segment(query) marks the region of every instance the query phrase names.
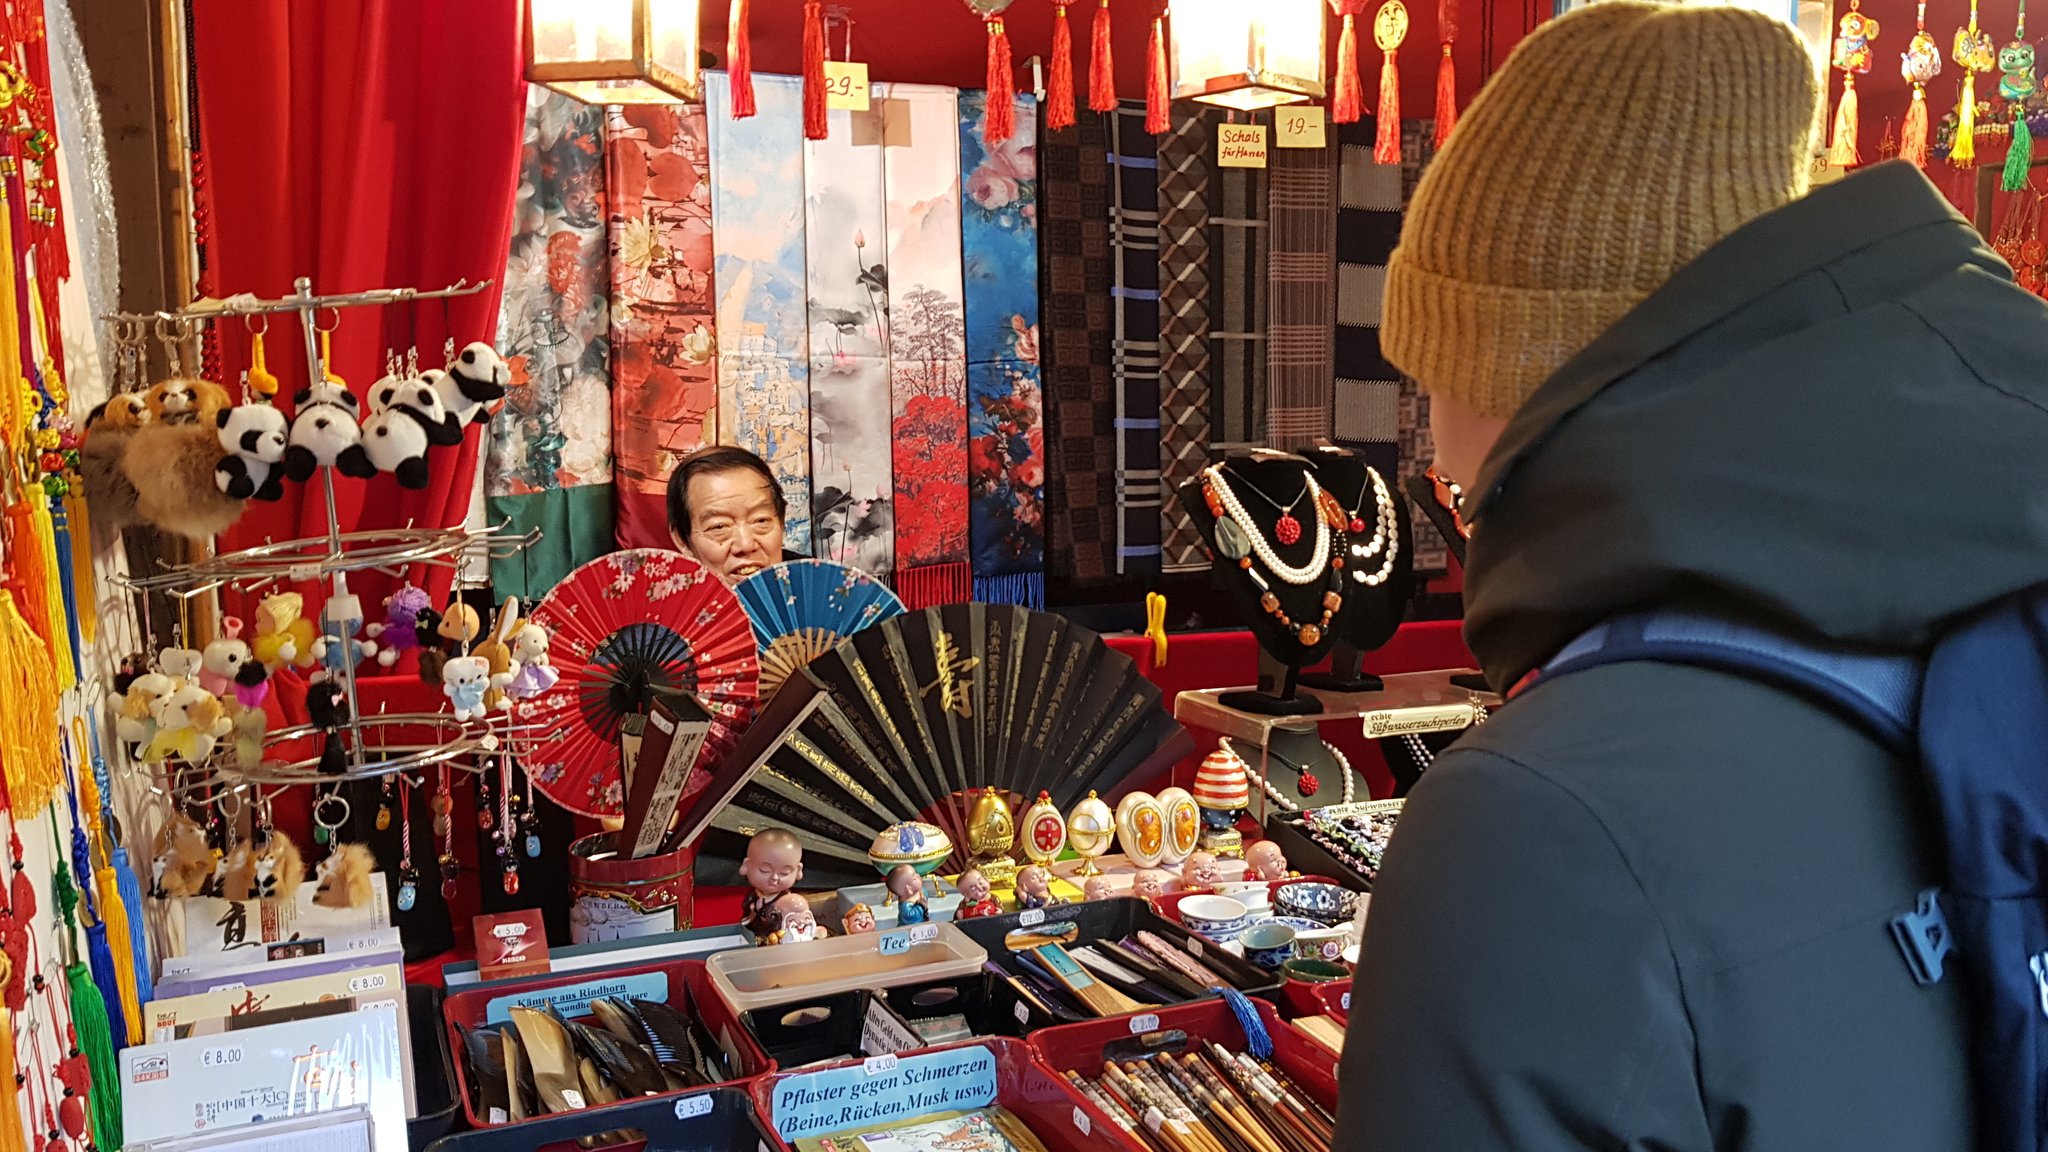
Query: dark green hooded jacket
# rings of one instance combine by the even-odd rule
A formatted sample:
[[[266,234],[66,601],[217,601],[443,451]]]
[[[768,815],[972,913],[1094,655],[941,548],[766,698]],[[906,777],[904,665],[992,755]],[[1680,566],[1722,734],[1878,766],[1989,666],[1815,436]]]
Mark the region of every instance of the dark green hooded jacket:
[[[1972,1147],[1965,1010],[1955,982],[1916,987],[1886,925],[1939,877],[1937,835],[1911,768],[1825,709],[1741,678],[1677,666],[1629,663],[1535,685],[1439,758],[1413,792],[1376,885],[1354,992],[1342,1073],[1341,1152],[1621,1149],[1663,1152],[1961,1152]],[[1511,686],[1595,622],[1634,608],[1700,605],[1768,613],[1786,627],[1884,650],[1920,650],[1949,618],[2048,579],[2048,306],[2012,284],[2009,270],[1915,168],[1891,163],[1859,173],[1747,225],[1698,258],[1547,381],[1511,422],[1480,476],[1468,578],[1467,640],[1494,684]]]

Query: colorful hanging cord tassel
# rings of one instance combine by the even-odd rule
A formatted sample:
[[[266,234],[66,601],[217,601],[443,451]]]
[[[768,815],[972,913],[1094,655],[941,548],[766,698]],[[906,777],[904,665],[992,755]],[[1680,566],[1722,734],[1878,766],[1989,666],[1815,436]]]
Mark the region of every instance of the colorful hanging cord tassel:
[[[62,782],[61,752],[57,742],[58,726],[51,720],[59,714],[59,695],[52,653],[22,615],[12,590],[0,587],[0,761],[10,793],[17,803],[41,807],[54,797]],[[17,899],[25,884],[15,884]]]
[[[803,119],[806,139],[819,140],[827,138],[829,131],[827,111],[827,84],[824,70],[826,29],[821,3],[817,0],[806,0],[804,7],[803,74]]]
[[[1170,130],[1170,101],[1165,24],[1166,11],[1163,5],[1156,8],[1151,24],[1148,45],[1145,130],[1152,135],[1162,135]]]
[[[1102,113],[1114,111],[1118,102],[1115,89],[1111,35],[1111,0],[1099,0],[1092,26],[1088,105],[1091,111]]]
[[[1456,70],[1453,49],[1459,28],[1458,0],[1439,0],[1438,12],[1440,41],[1442,50],[1437,79],[1434,124],[1434,144],[1439,149],[1445,144],[1456,123],[1458,115]]]
[[[2027,104],[2037,92],[2035,47],[2025,39],[2026,0],[2020,0],[2013,41],[2000,50],[1997,62],[2000,71],[1999,94],[2011,105],[2011,138],[2001,182],[2002,191],[2017,192],[2026,186],[2033,161],[2033,141],[2027,114]]]
[[[1963,70],[1954,141],[1949,156],[1950,165],[1961,169],[1974,166],[1977,103],[1976,77],[1979,72],[1989,73],[1996,65],[1996,51],[1990,35],[1979,28],[1977,0],[1972,0],[1967,27],[1957,30],[1952,50],[1952,58]]]
[[[983,132],[984,143],[990,147],[1008,140],[1015,134],[1015,93],[1011,49],[1000,12],[1008,6],[1009,0],[993,5],[984,0],[979,8],[995,8],[984,17],[988,36],[986,83],[986,110]]]
[[[90,770],[78,774],[91,840],[101,862],[93,870],[95,907],[105,927],[113,963],[118,997],[127,1034],[138,1042],[144,1035],[141,1009],[144,999],[137,974],[146,979],[149,960],[145,943],[138,948],[138,934],[126,911],[126,895],[112,838],[113,819],[102,778],[106,769],[83,717],[74,717],[72,735],[76,755],[90,755]],[[136,908],[142,908],[140,888],[135,884]],[[133,885],[132,875],[124,879]]]
[[[749,0],[732,0],[729,13],[727,47],[727,70],[731,94],[731,119],[752,117],[757,112],[751,65],[751,46],[749,30]]]
[[[1045,125],[1048,130],[1059,131],[1075,124],[1075,100],[1072,55],[1073,48],[1067,3],[1063,0],[1053,0],[1055,13],[1049,77],[1046,88],[1045,105]]]
[[[1942,56],[1938,46],[1925,27],[1926,0],[1921,0],[1917,5],[1916,31],[1901,59],[1901,75],[1912,87],[1911,101],[1901,131],[1899,158],[1924,169],[1928,150],[1929,120],[1925,87],[1942,72]]]
[[[120,1087],[105,1000],[84,963],[79,960],[76,915],[79,897],[58,844],[52,892],[63,922],[70,960],[64,970],[71,1017],[77,1044],[89,1062],[92,1083],[91,1102],[93,1140],[99,1148],[113,1149],[123,1147]],[[47,809],[55,841],[56,812]]]
[[[1860,13],[1860,0],[1850,0],[1851,9],[1840,18],[1837,36],[1833,43],[1832,65],[1844,72],[1844,90],[1836,111],[1827,159],[1830,164],[1846,167],[1858,164],[1859,103],[1856,88],[1856,75],[1870,72],[1874,55],[1870,45],[1878,34],[1878,22]]]
[[[1397,53],[1409,29],[1409,17],[1401,0],[1387,0],[1375,15],[1374,38],[1383,55],[1377,112],[1374,158],[1377,164],[1392,165],[1401,163],[1400,93]]]
[[[1336,73],[1330,107],[1332,121],[1341,124],[1355,123],[1363,117],[1364,107],[1358,56],[1357,18],[1365,13],[1368,0],[1329,0],[1332,10],[1340,19],[1341,28],[1337,53]]]

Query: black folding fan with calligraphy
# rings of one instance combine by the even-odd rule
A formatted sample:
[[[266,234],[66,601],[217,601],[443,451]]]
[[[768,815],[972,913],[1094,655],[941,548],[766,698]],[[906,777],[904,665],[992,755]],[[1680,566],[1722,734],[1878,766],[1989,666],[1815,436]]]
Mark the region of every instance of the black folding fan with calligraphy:
[[[1162,705],[1161,695],[1129,657],[1106,646],[1097,634],[1053,614],[1000,605],[954,604],[899,616],[854,635],[808,665],[809,678],[823,685],[824,702],[791,730],[712,825],[743,836],[770,826],[794,832],[806,848],[806,885],[876,877],[866,853],[879,833],[900,820],[923,820],[943,828],[957,849],[946,869],[958,869],[969,853],[966,819],[980,790],[993,785],[1020,811],[1044,789],[1064,811],[1094,790],[1105,791],[1139,768],[1170,763],[1192,750],[1192,741]],[[798,682],[784,691],[814,690]]]

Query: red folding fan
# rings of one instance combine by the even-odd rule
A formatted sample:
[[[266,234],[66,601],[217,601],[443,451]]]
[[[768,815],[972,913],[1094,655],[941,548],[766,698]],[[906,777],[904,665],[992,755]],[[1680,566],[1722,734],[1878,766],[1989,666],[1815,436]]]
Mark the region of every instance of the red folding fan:
[[[533,611],[531,619],[551,633],[550,655],[562,678],[554,690],[517,705],[519,720],[540,726],[523,759],[538,790],[565,809],[594,818],[623,816],[619,734],[625,717],[644,711],[656,689],[692,692],[714,718],[703,757],[707,764],[730,746],[749,719],[757,694],[756,644],[749,622],[734,594],[714,574],[680,552],[640,548],[609,554],[575,569]]]

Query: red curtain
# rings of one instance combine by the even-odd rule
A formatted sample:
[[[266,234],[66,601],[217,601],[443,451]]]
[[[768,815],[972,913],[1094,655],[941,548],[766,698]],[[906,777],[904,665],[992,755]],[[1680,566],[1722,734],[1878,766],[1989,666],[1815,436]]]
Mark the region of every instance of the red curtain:
[[[438,289],[462,278],[495,283],[472,297],[346,310],[332,338],[332,369],[361,394],[384,371],[385,351],[419,348],[421,367],[440,367],[444,341],[494,340],[516,186],[524,114],[520,5],[502,0],[335,0],[287,4],[272,0],[209,0],[193,6],[193,57],[202,142],[199,172],[205,294],[283,296],[305,275],[320,294],[403,286]],[[457,525],[466,513],[485,426],[472,425],[463,447],[433,449],[430,487],[408,492],[384,474],[367,481],[335,478],[342,529]],[[318,477],[305,485],[288,484],[281,504],[254,504],[221,544],[222,549],[325,533],[326,516]],[[272,317],[266,339],[267,366],[281,378],[280,404],[306,382],[304,346],[296,316]],[[232,386],[247,363],[248,337],[232,320],[220,332],[224,382]],[[356,588],[372,621],[389,582],[368,577]],[[409,574],[445,600],[448,570]],[[302,584],[312,616],[320,590]]]

